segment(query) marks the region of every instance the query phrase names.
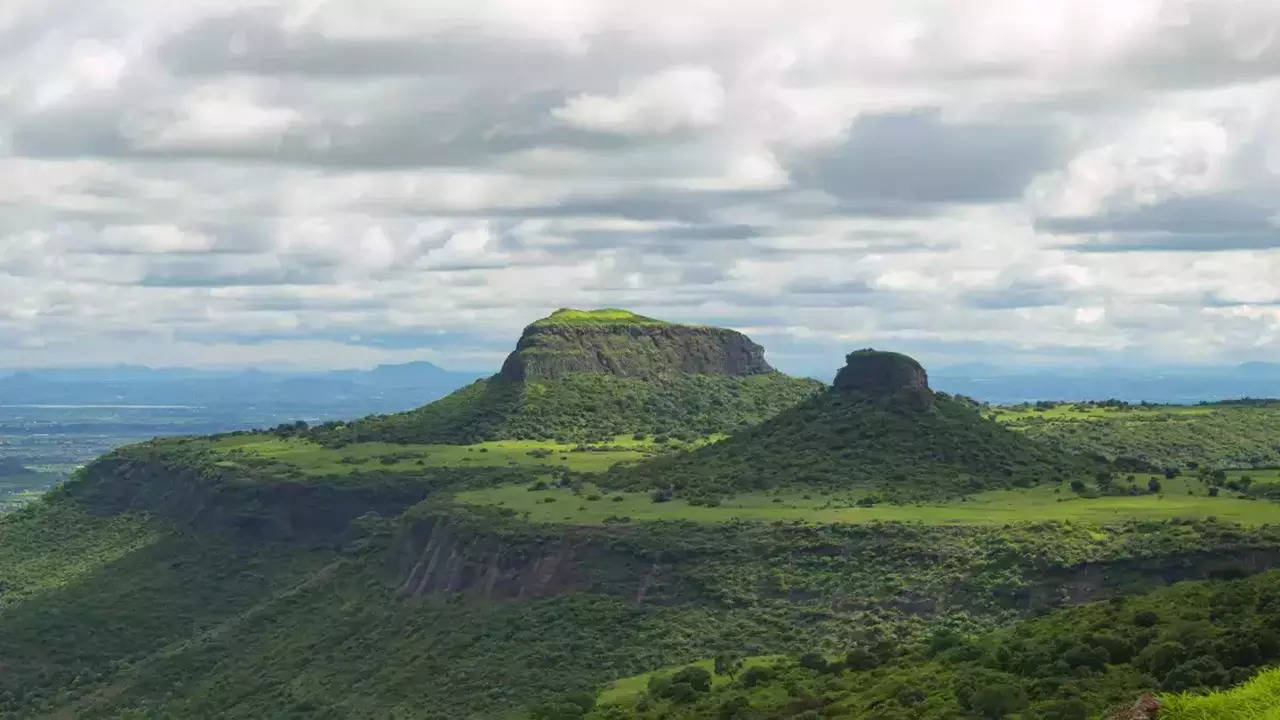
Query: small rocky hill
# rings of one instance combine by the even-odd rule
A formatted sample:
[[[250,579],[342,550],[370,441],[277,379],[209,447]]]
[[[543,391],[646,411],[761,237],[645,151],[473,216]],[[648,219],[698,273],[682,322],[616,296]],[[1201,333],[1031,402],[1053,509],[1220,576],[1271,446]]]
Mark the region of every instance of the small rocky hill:
[[[330,445],[364,441],[408,443],[463,443],[499,439],[554,439],[577,442],[610,440],[619,435],[690,437],[733,432],[765,420],[822,390],[822,384],[777,373],[764,359],[764,349],[739,332],[722,328],[674,324],[617,309],[587,310],[562,309],[528,326],[499,373],[414,411],[316,428],[312,438]]]
[[[862,349],[846,355],[846,366],[838,371],[832,386],[838,390],[853,390],[881,396],[892,395],[901,391],[927,393],[929,389],[927,374],[922,365],[911,357],[899,353],[879,351],[872,349]]]
[[[817,486],[835,490],[860,490],[890,501],[949,498],[984,490],[1058,481],[1066,477],[1088,476],[1102,468],[1098,461],[1077,457],[1026,439],[982,416],[972,404],[929,390],[925,369],[914,359],[897,353],[863,350],[849,354],[830,389],[743,433],[692,453],[664,457],[615,472],[611,482],[623,487],[665,487],[687,497],[710,500],[735,493],[788,485]]]

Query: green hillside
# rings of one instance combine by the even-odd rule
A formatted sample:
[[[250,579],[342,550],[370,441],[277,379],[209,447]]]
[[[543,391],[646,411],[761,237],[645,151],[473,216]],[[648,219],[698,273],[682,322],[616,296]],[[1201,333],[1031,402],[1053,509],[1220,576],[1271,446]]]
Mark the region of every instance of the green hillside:
[[[17,670],[0,677],[0,715],[86,717],[519,717],[521,708],[560,702],[574,693],[594,693],[614,679],[724,653],[798,655],[815,648],[833,658],[870,643],[894,659],[896,671],[921,683],[938,661],[919,654],[941,627],[980,638],[1016,618],[1177,578],[1242,571],[1242,557],[1280,547],[1280,528],[1247,529],[1217,524],[1130,523],[1106,529],[1054,524],[967,528],[947,526],[639,523],[605,526],[591,533],[534,527],[502,512],[470,510],[431,500],[398,519],[365,517],[339,543],[267,542],[213,529],[196,531],[130,514],[106,516],[138,527],[142,534],[111,535],[109,555],[72,558],[77,568],[69,580],[0,609],[0,661]],[[47,532],[97,517],[101,509],[72,495],[42,502],[22,512],[25,532]],[[1251,632],[1271,621],[1260,599],[1214,629],[1208,643],[1232,626]],[[1217,607],[1210,589],[1185,591],[1185,610],[1203,613]],[[453,558],[426,583],[420,561],[432,556]],[[1073,635],[1045,622],[1035,626],[1037,643]],[[1086,619],[1125,618],[1140,605],[1122,605]],[[1119,695],[1141,684],[1122,673],[1112,689]],[[1180,628],[1180,617],[1163,617],[1159,632]],[[552,557],[569,563],[554,571]]]
[[[973,405],[939,394],[928,408],[920,408],[893,398],[833,390],[818,395],[766,422],[694,453],[667,457],[619,471],[609,482],[625,488],[669,487],[680,497],[716,498],[783,486],[810,486],[816,489],[860,490],[880,500],[895,501],[953,497],[984,490],[1060,483],[1069,478],[1091,479],[1104,465],[1036,443],[984,418]]]
[[[815,394],[822,384],[774,373],[747,376],[679,375],[651,380],[582,373],[542,382],[513,382],[498,376],[475,383],[420,409],[401,414],[374,417],[355,422],[318,427],[310,436],[318,442],[331,445],[373,441],[401,443],[468,443],[504,439],[554,440],[564,442],[600,442],[622,434],[689,439],[707,435],[732,432],[763,420]]]
[[[1060,611],[997,631],[973,634],[941,625],[916,646],[887,643],[871,632],[841,653],[821,652],[762,663],[704,689],[695,682],[688,688],[674,688],[681,675],[660,675],[649,681],[644,692],[611,705],[607,693],[587,716],[590,720],[796,717],[853,720],[940,720],[944,718],[1015,718],[1019,720],[1085,720],[1105,715],[1108,709],[1130,706],[1142,692],[1223,688],[1252,676],[1259,668],[1280,661],[1280,571],[1246,580],[1188,583],[1142,595]],[[1272,718],[1279,697],[1273,671],[1237,689],[1205,697],[1170,695],[1159,720],[1240,720]]]

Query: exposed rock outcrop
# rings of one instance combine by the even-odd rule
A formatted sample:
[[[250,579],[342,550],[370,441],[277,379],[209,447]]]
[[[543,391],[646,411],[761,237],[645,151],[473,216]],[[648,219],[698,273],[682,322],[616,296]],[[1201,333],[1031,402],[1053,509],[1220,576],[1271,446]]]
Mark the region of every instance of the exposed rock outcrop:
[[[1145,694],[1132,705],[1121,709],[1110,716],[1107,720],[1158,720],[1164,704],[1157,698],[1149,694]]]
[[[429,595],[463,593],[486,599],[523,599],[552,596],[583,585],[583,579],[576,563],[577,551],[573,542],[567,538],[532,546],[507,542],[495,536],[471,532],[442,517],[417,521],[401,539],[401,548],[395,555],[401,580],[399,593],[404,596],[419,597]]]
[[[925,394],[929,392],[927,373],[921,364],[907,355],[870,349],[862,349],[846,355],[846,366],[839,370],[833,382],[833,387],[838,390],[854,390],[878,396],[888,396],[903,391]]]
[[[625,319],[603,322],[557,322],[555,315],[526,327],[515,349],[506,360],[500,373],[503,378],[514,381],[555,379],[571,373],[598,373],[648,379],[671,373],[707,374],[740,376],[774,372],[764,358],[764,349],[741,333],[723,328],[691,326],[663,323],[636,316],[641,322],[630,322]]]

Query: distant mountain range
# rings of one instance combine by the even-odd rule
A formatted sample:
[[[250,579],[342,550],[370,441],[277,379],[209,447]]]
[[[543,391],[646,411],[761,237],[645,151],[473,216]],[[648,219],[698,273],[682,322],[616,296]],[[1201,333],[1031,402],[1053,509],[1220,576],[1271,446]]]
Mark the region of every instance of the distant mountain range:
[[[1187,403],[1243,398],[1280,398],[1280,363],[1252,362],[1232,366],[1195,366],[1143,368],[1040,368],[1019,370],[976,364],[950,366],[930,373],[930,382],[936,389],[970,396],[988,402],[1004,404],[1041,400],[1091,400],[1116,399],[1132,402]]]
[[[421,361],[402,364],[382,365],[369,370],[342,370],[322,372],[297,372],[256,370],[220,371],[178,368],[155,368],[126,365],[77,369],[45,369],[23,370],[0,375],[0,405],[74,404],[79,405],[173,405],[212,408],[241,407],[258,408],[269,407],[278,412],[297,412],[300,418],[310,415],[347,416],[402,410],[429,402],[481,377],[479,373],[447,371],[429,362]]]
[[[300,417],[348,417],[405,410],[437,399],[490,373],[449,371],[426,361],[378,366],[368,370],[341,370],[321,372],[296,372],[252,369],[227,371],[125,365],[71,369],[33,369],[0,373],[0,405],[57,404],[181,405],[215,408],[246,407],[298,413]],[[1175,366],[1151,368],[1113,367],[1071,369],[1062,367],[1016,369],[978,363],[948,366],[930,372],[930,385],[939,390],[967,395],[983,401],[1004,404],[1045,400],[1097,400],[1114,398],[1131,402],[1191,403],[1247,397],[1280,397],[1280,363],[1252,362],[1229,366]]]

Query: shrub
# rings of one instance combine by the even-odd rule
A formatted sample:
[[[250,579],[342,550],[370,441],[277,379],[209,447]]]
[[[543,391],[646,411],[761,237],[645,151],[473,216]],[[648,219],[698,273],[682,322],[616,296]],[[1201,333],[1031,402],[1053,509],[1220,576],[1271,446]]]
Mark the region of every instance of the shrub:
[[[1143,610],[1135,613],[1132,620],[1134,625],[1147,628],[1155,626],[1159,621],[1159,617],[1154,611],[1148,610]]]
[[[774,670],[770,667],[758,665],[754,665],[745,669],[741,674],[739,678],[740,684],[745,688],[751,688],[763,683],[771,681],[775,676]]]
[[[878,657],[867,648],[858,646],[847,652],[844,661],[845,667],[850,670],[859,671],[873,669],[881,664]]]
[[[1005,683],[981,687],[975,690],[970,699],[971,709],[983,717],[992,720],[1002,720],[1006,715],[1024,709],[1028,703],[1026,692],[1020,687],[1015,685]]]
[[[801,667],[818,672],[827,672],[830,668],[830,664],[822,654],[811,652],[800,656],[798,663]]]
[[[710,691],[711,675],[707,670],[697,666],[690,666],[682,669],[672,676],[671,681],[673,685],[680,684],[686,684],[694,690],[698,692],[706,692]]]

